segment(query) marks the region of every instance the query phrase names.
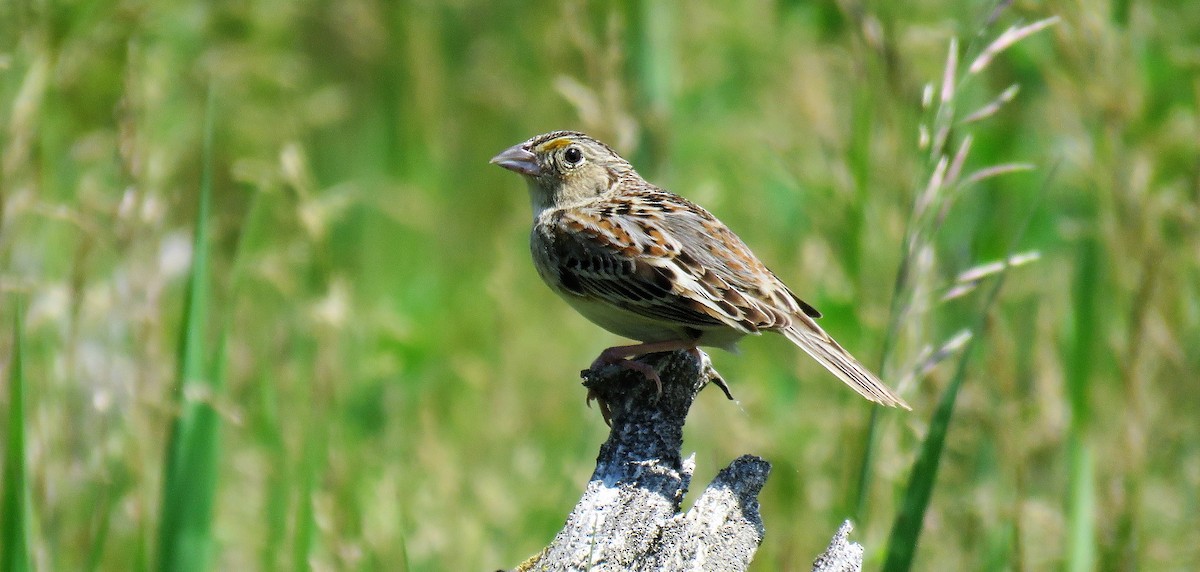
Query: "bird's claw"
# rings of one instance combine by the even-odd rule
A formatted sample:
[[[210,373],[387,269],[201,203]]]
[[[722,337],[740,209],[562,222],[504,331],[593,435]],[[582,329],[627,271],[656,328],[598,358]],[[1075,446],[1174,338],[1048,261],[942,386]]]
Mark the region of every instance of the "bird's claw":
[[[596,372],[605,367],[610,365],[614,365],[624,369],[635,371],[640,373],[648,380],[654,382],[656,390],[656,396],[661,397],[663,390],[662,381],[656,369],[650,365],[637,361],[623,358],[613,359],[603,354],[593,362],[587,371]]]
[[[729,401],[736,401],[732,394],[728,384],[714,367],[708,354],[699,348],[693,348],[693,355],[699,360],[702,374],[709,382],[721,389]]]
[[[589,388],[586,398],[585,403],[590,409],[593,399],[597,402],[600,413],[607,426],[611,427],[612,425],[611,421],[612,415],[611,408],[606,400],[596,395],[595,391]]]

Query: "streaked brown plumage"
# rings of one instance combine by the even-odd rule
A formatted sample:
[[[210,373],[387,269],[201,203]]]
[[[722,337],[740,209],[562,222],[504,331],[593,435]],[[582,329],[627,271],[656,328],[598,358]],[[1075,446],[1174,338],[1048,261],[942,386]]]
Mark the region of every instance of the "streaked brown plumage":
[[[537,136],[499,153],[491,162],[523,175],[529,186],[534,214],[530,248],[540,277],[583,316],[614,333],[643,343],[606,349],[592,367],[615,362],[642,371],[657,381],[656,372],[642,364],[624,359],[655,352],[710,346],[733,350],[740,337],[765,331],[780,332],[868,400],[891,406],[909,407],[815,323],[821,313],[795,296],[728,228],[702,207],[643,180],[627,161],[603,143],[579,132],[559,131]]]

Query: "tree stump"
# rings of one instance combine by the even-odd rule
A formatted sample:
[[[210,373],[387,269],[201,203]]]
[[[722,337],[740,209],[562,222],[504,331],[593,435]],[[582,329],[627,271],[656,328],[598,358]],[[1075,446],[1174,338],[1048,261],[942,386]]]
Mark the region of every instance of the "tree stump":
[[[746,570],[764,535],[757,497],[770,471],[770,463],[751,455],[743,455],[719,472],[686,514],[679,511],[688,488],[695,466],[694,457],[682,458],[682,430],[688,412],[698,392],[715,379],[726,389],[706,360],[684,351],[641,358],[660,372],[661,390],[640,373],[614,366],[598,371],[583,371],[584,385],[607,413],[612,428],[608,440],[601,446],[595,470],[582,497],[548,547],[518,567],[516,571],[694,571],[733,572]],[[813,569],[843,572],[861,568],[862,547],[846,543],[847,521],[818,563],[842,565]]]

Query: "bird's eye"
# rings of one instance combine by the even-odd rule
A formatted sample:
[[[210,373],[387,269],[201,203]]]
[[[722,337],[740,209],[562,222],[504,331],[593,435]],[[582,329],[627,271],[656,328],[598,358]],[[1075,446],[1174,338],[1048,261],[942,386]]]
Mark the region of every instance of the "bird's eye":
[[[583,152],[577,147],[570,147],[565,150],[563,157],[566,162],[569,166],[575,166],[579,164],[583,161]]]

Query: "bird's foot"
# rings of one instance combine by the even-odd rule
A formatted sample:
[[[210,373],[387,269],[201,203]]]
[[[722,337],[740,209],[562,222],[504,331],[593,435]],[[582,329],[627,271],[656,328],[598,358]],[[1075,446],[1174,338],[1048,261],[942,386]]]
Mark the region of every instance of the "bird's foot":
[[[656,369],[647,364],[627,358],[620,350],[624,350],[624,347],[615,347],[604,350],[592,363],[588,371],[596,372],[608,366],[616,366],[628,370],[639,372],[648,380],[654,382],[657,396],[662,395],[662,382]]]
[[[611,365],[642,373],[646,379],[654,382],[659,397],[662,393],[662,383],[656,369],[649,365],[629,358],[644,356],[650,354],[681,350],[698,351],[696,340],[665,340],[667,341],[650,342],[624,346],[616,346],[605,349],[593,362],[588,371],[597,371],[602,368]]]
[[[700,362],[702,375],[711,383],[721,389],[729,401],[736,401],[732,394],[728,384],[719,373],[712,364],[711,359],[707,353],[697,347],[690,350],[690,353]]]
[[[728,397],[729,393],[724,382],[707,361],[707,355],[696,347],[695,340],[670,340],[668,341],[653,342],[624,346],[616,346],[605,349],[593,362],[588,370],[582,370],[581,376],[586,378],[606,367],[613,366],[641,373],[645,379],[654,382],[657,397],[661,397],[663,393],[662,382],[657,370],[653,366],[630,358],[656,353],[684,350],[699,352],[703,362],[708,364],[707,371],[711,371],[715,377],[717,386],[723,387]],[[590,406],[592,400],[597,401],[605,421],[611,426],[611,407],[590,388],[585,402]]]

